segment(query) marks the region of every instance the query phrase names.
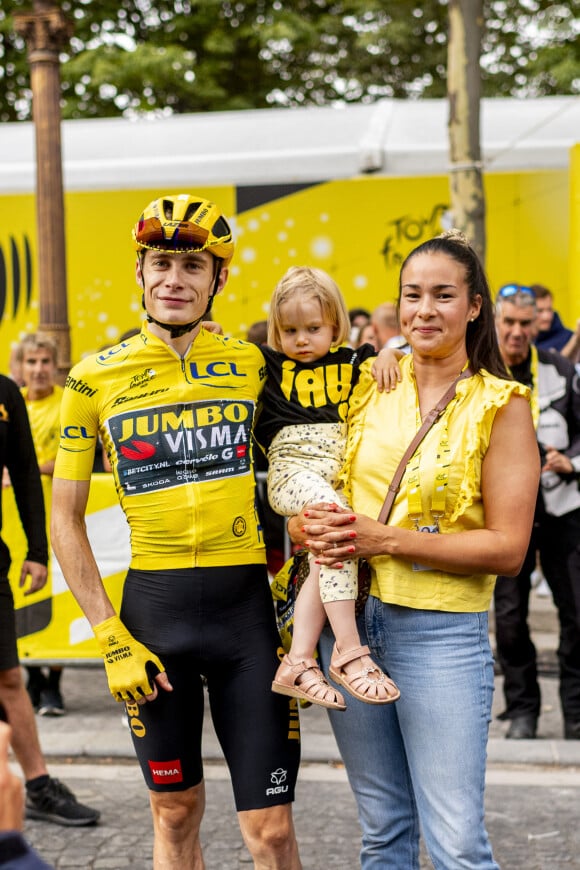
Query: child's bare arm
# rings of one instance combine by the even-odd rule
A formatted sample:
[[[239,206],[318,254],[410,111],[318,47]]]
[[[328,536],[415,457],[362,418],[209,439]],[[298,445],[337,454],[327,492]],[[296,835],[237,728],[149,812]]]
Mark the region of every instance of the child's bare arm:
[[[202,321],[202,327],[206,330],[212,333],[216,334],[223,335],[223,329],[220,323],[213,321]]]
[[[401,381],[401,373],[399,364],[399,360],[405,355],[402,350],[395,348],[383,348],[373,362],[371,370],[376,381],[379,392],[389,392],[397,387],[397,383]]]

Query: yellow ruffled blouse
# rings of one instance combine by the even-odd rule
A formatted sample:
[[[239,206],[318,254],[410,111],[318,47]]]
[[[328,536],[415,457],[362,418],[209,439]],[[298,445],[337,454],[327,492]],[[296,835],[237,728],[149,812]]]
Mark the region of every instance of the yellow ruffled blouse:
[[[421,526],[435,524],[431,510],[435,478],[442,468],[441,454],[442,434],[446,426],[448,437],[444,460],[446,483],[444,515],[439,519],[440,534],[450,534],[484,527],[484,511],[481,492],[482,462],[487,449],[496,412],[515,394],[529,398],[529,389],[515,381],[504,380],[483,372],[458,382],[456,395],[445,415],[434,424],[419,448],[419,461],[409,463],[391,512],[388,524],[410,529],[415,529],[414,517],[409,516],[408,485],[411,467],[417,471],[422,509]],[[377,518],[399,461],[420,425],[418,398],[411,354],[401,360],[403,381],[391,393],[379,393],[370,371],[370,361],[362,367],[360,380],[351,397],[348,439],[342,480],[349,503],[355,511]],[[459,575],[412,565],[409,561],[391,556],[371,558],[372,576],[371,593],[385,602],[420,609],[460,612],[481,612],[489,608],[496,575]]]

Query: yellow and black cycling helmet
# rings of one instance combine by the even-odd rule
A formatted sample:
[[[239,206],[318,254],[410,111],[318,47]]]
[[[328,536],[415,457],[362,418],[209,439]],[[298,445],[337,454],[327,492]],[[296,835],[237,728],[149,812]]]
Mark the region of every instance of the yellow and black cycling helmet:
[[[205,312],[194,321],[184,324],[168,324],[157,320],[146,310],[147,320],[169,331],[173,339],[190,331],[204,319],[210,310],[219,285],[222,270],[228,266],[234,254],[234,244],[230,227],[216,204],[202,197],[188,194],[162,196],[150,203],[144,210],[132,233],[137,251],[142,252],[146,250],[165,251],[177,254],[208,250],[216,259],[213,288],[209,295]],[[145,294],[141,302],[146,309]]]
[[[206,250],[223,261],[222,266],[227,267],[232,259],[234,248],[231,229],[219,208],[216,204],[200,196],[185,194],[180,194],[162,197],[151,202],[144,210],[138,222],[132,230],[132,235],[137,250],[160,250],[181,253]]]

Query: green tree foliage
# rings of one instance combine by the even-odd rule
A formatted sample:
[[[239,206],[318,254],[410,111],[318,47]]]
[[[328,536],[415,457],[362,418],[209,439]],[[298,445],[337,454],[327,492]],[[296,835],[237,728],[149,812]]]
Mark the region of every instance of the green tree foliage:
[[[446,91],[447,7],[445,0],[250,0],[243,2],[213,0],[55,0],[74,24],[74,34],[61,59],[63,118],[98,117],[148,112],[169,114],[187,112],[370,101],[385,97],[445,97]],[[516,95],[571,94],[580,92],[580,48],[578,39],[580,0],[557,4],[550,0],[487,0],[482,59],[483,95]],[[31,118],[29,75],[24,42],[14,31],[12,14],[30,9],[34,0],[3,0],[0,12],[0,121],[10,121]]]

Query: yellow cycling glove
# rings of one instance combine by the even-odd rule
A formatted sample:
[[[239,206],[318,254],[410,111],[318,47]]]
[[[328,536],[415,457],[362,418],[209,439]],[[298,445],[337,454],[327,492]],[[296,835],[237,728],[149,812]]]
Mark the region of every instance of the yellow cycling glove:
[[[136,701],[153,692],[152,682],[147,671],[164,673],[165,669],[158,657],[151,652],[131,635],[121,621],[119,617],[115,615],[94,626],[93,630],[103,656],[110,690],[116,701]]]

